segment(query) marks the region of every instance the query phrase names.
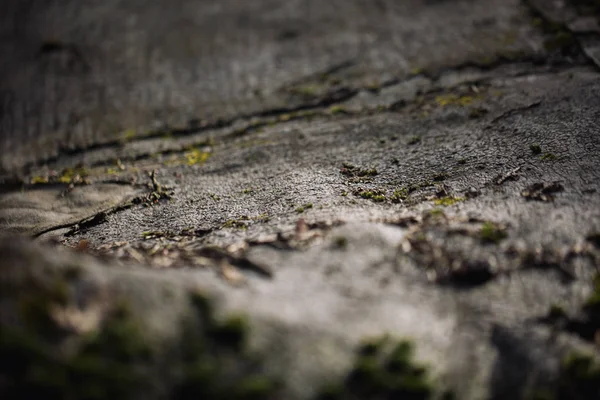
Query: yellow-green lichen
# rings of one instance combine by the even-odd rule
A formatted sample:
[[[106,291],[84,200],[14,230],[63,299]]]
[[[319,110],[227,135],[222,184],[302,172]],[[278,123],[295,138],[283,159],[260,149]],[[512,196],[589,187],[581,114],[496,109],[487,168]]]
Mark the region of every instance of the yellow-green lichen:
[[[212,154],[211,152],[203,150],[199,148],[196,148],[189,151],[185,154],[186,161],[188,166],[199,165],[203,164],[208,160]]]
[[[440,206],[450,206],[456,204],[465,200],[465,198],[461,197],[450,196],[447,196],[434,200],[434,204]]]
[[[439,106],[447,106],[451,105],[460,106],[468,106],[474,103],[475,100],[477,100],[477,97],[468,95],[459,96],[455,94],[448,94],[436,96],[435,101]]]
[[[30,179],[31,184],[44,184],[49,182],[49,177],[47,176],[43,176],[39,175],[41,176],[35,176]]]
[[[89,176],[89,172],[86,168],[82,167],[77,167],[73,168],[65,168],[58,177],[58,182],[68,184],[73,183],[79,183],[85,178]]]

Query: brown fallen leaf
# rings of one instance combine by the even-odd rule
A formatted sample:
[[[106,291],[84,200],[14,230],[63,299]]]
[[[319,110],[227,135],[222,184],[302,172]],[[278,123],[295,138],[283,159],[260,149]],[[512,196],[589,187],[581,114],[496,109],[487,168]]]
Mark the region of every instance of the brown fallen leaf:
[[[239,286],[245,283],[245,276],[235,267],[225,260],[223,260],[220,265],[220,271],[222,276],[227,282],[233,286]]]

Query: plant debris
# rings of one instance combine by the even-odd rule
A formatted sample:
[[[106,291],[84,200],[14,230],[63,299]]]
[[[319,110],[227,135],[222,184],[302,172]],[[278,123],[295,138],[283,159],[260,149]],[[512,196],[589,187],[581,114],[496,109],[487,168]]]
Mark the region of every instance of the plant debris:
[[[521,192],[521,196],[529,201],[531,200],[545,202],[549,202],[553,200],[553,194],[564,191],[563,185],[559,182],[554,182],[549,184],[547,183],[535,183],[530,185]]]

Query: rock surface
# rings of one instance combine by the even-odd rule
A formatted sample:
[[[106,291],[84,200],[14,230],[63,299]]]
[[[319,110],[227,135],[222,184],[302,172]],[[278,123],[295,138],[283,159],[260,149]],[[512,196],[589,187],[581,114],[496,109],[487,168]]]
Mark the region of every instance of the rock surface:
[[[600,369],[594,363],[600,343],[600,152],[599,9],[592,1],[390,1],[177,1],[173,2],[95,1],[30,2],[5,0],[0,25],[1,64],[0,140],[2,147],[0,202],[0,355],[0,394],[23,399],[49,392],[60,398],[269,398],[280,399],[428,398],[454,395],[458,399],[547,398],[598,398]],[[98,364],[127,372],[121,381]]]

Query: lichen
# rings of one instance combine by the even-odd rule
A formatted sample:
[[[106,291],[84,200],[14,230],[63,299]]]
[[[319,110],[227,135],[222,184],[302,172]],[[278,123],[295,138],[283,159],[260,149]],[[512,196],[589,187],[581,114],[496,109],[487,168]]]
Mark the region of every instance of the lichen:
[[[191,166],[204,164],[210,157],[212,153],[208,151],[205,151],[199,148],[194,148],[189,151],[185,154],[187,165]]]
[[[49,177],[47,176],[43,176],[39,175],[41,176],[35,176],[30,179],[31,184],[44,184],[49,182]]]
[[[433,201],[435,205],[442,206],[450,206],[456,204],[465,200],[465,198],[452,196],[447,196],[440,198],[436,199]]]
[[[478,97],[467,95],[459,96],[455,94],[447,94],[445,95],[436,96],[435,101],[439,106],[447,106],[451,105],[460,106],[467,106],[472,104]]]

